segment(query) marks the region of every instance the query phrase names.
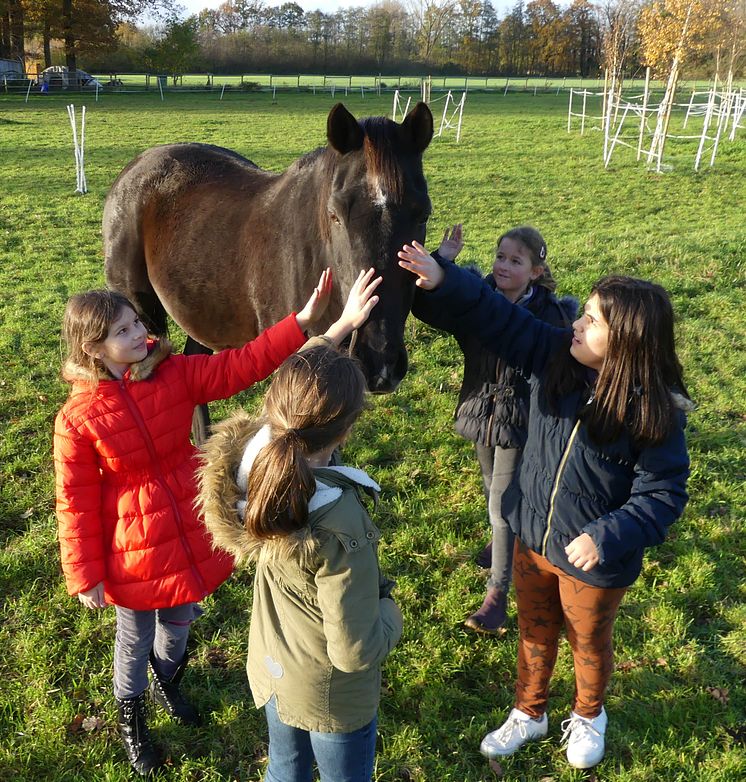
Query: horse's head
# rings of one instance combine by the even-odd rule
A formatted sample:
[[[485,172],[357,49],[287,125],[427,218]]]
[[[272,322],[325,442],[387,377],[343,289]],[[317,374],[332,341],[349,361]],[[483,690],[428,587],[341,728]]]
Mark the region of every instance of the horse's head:
[[[422,154],[433,136],[433,117],[426,103],[418,103],[400,124],[381,117],[356,120],[341,103],[333,107],[327,121],[328,152],[326,156],[329,174],[320,203],[320,231],[326,241],[336,278],[346,294],[360,269],[374,266],[384,278],[378,290],[380,301],[357,336],[355,351],[362,363],[371,391],[381,393],[395,390],[406,373],[408,361],[403,338],[404,325],[412,303],[415,277],[398,267],[397,252],[403,244],[414,239],[424,242],[431,205],[422,168]]]

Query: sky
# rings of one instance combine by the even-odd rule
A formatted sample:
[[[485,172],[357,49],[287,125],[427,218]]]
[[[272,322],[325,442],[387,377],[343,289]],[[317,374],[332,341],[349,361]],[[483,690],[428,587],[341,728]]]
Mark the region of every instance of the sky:
[[[306,11],[312,11],[318,9],[326,13],[332,13],[340,8],[357,7],[365,7],[373,4],[375,0],[295,0]],[[216,8],[225,0],[177,0],[180,5],[184,6],[189,14],[197,13],[205,8]],[[493,5],[499,16],[503,16],[506,9],[514,5],[516,0],[493,0]],[[281,5],[284,0],[265,0],[265,4],[274,6]]]

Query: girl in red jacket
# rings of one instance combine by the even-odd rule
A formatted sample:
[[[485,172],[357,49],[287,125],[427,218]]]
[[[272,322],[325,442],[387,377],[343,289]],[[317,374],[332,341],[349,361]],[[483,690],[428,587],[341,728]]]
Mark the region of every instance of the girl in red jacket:
[[[189,626],[202,613],[197,602],[216,589],[232,573],[233,558],[215,550],[195,510],[197,453],[189,438],[194,406],[231,396],[266,377],[305,341],[304,331],[325,312],[332,289],[331,272],[326,269],[307,304],[241,348],[212,355],[172,355],[167,341],[151,342],[132,304],[122,295],[101,289],[73,296],[67,303],[62,330],[69,351],[62,377],[72,385],[69,398],[56,417],[54,439],[57,509],[62,566],[69,592],[91,609],[115,605],[117,622],[114,656],[114,688],[120,733],[130,764],[145,776],[162,764],[149,735],[145,719],[145,692],[148,688],[148,666],[152,674],[151,694],[178,722],[196,725],[199,716],[178,689],[187,661],[186,648]],[[371,269],[357,278],[340,319],[325,334],[335,345],[364,322],[379,299],[372,294],[380,282]]]

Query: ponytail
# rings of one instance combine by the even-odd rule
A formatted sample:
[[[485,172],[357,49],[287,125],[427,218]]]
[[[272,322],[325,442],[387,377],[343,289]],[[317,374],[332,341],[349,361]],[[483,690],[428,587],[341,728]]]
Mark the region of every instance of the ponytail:
[[[249,473],[244,524],[249,535],[259,540],[286,536],[301,529],[308,522],[308,504],[316,489],[316,482],[307,457],[342,442],[365,406],[366,382],[357,361],[326,346],[307,349],[288,358],[279,368],[265,399],[264,416],[270,431],[270,442],[258,452]]]
[[[308,515],[308,503],[315,490],[315,481],[310,467],[305,457],[303,445],[295,430],[289,429],[282,435],[272,440],[258,453],[248,477],[247,502],[244,517],[244,525],[251,536],[261,539],[287,535],[298,530],[306,523]]]

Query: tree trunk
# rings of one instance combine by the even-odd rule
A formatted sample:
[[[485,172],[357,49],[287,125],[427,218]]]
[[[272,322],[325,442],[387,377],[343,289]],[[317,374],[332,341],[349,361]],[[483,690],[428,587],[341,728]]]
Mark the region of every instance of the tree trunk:
[[[10,59],[20,58],[22,62],[25,62],[25,39],[24,16],[23,8],[20,0],[8,0],[10,33]]]
[[[69,71],[68,76],[70,86],[77,86],[77,65],[75,43],[73,11],[73,0],[62,0],[63,34],[66,65]]]
[[[10,55],[10,19],[8,9],[6,8],[0,17],[0,58],[7,59]]]
[[[51,35],[48,21],[45,21],[43,31],[43,43],[44,63],[44,67],[47,68],[52,65],[51,48]]]

